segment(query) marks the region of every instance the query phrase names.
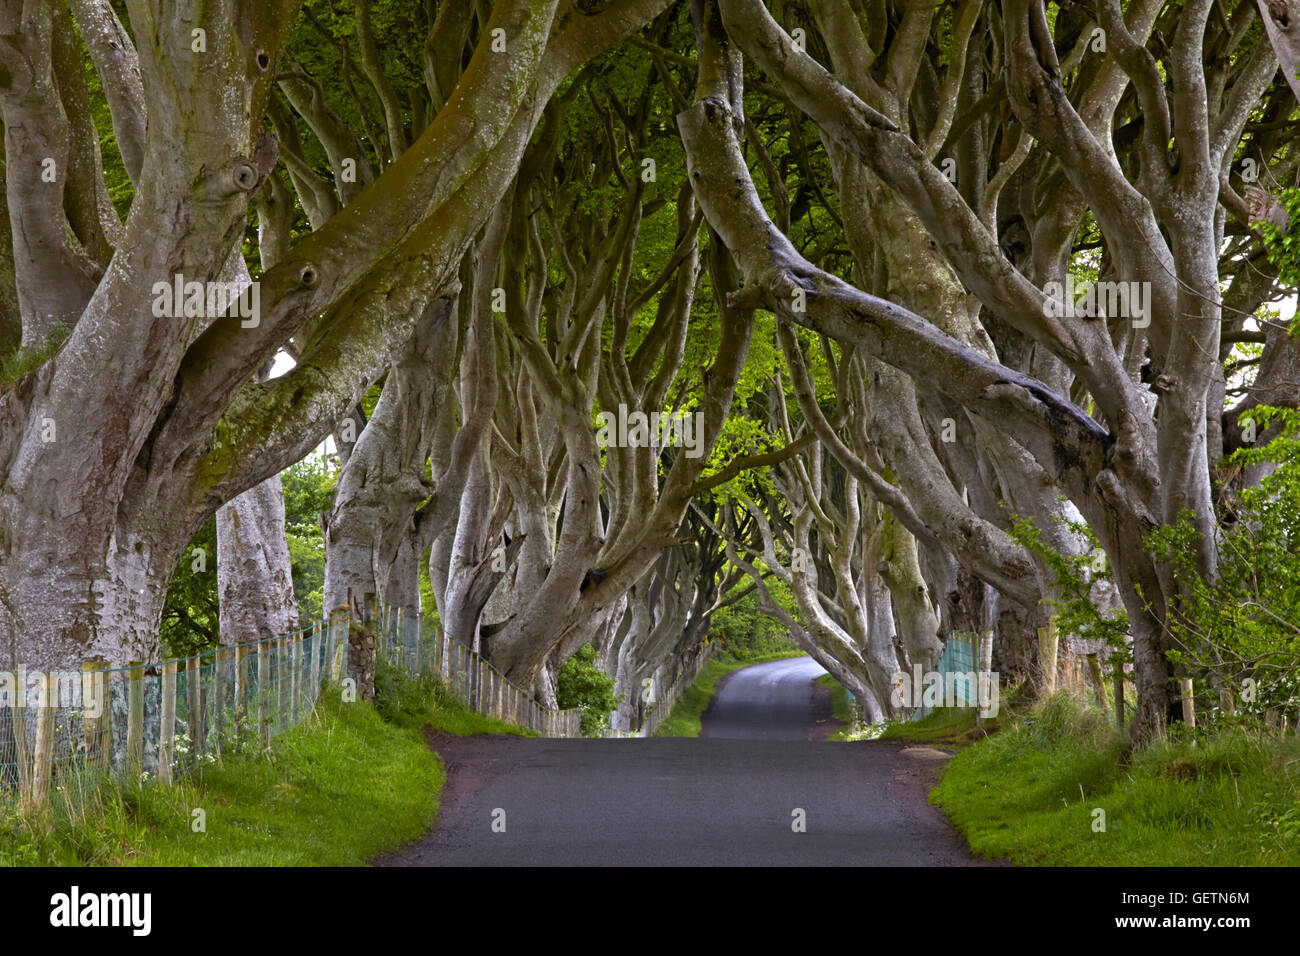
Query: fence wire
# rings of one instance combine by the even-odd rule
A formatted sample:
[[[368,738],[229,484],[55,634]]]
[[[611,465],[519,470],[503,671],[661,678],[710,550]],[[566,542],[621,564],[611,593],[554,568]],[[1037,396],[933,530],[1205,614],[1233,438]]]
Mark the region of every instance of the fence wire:
[[[92,660],[78,673],[19,672],[0,675],[0,810],[26,810],[55,801],[75,807],[105,781],[157,779],[167,784],[183,773],[220,760],[223,754],[270,746],[272,739],[297,726],[313,711],[324,685],[350,677],[349,640],[352,615],[343,607],[329,617],[286,635],[214,649],[186,658],[112,669]],[[551,736],[578,736],[580,711],[545,709],[470,648],[450,639],[421,613],[385,605],[372,606],[378,651],[389,664],[412,672],[435,675],[471,710]]]
[[[544,736],[579,737],[581,711],[577,709],[553,710],[538,704],[532,695],[508,680],[502,672],[473,649],[451,638],[420,612],[381,603],[373,610],[378,638],[376,655],[391,665],[411,673],[432,675],[438,678],[459,701],[474,712],[533,730]]]

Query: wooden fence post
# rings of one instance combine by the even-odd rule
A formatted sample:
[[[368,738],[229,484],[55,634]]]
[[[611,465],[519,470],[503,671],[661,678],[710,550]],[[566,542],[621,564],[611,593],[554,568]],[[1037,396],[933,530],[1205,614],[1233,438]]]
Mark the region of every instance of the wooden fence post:
[[[39,680],[39,693],[37,705],[37,724],[31,783],[31,801],[34,806],[42,806],[47,802],[52,769],[53,734],[55,706],[51,674],[41,673]]]
[[[460,651],[464,700],[467,707],[472,707],[472,662],[470,649],[462,645]]]
[[[400,606],[395,609],[394,642],[394,652],[393,659],[396,666],[403,667],[405,662],[405,624],[404,609]]]
[[[111,715],[111,704],[110,687],[107,681],[108,662],[100,660],[83,661],[83,730],[85,738],[87,769],[93,772],[105,772],[109,769],[108,765],[111,743],[110,729]]]
[[[275,663],[269,653],[276,642],[272,640],[253,645],[254,649],[246,650],[245,654],[256,653],[257,685],[256,701],[257,707],[257,734],[264,750],[270,749],[270,726],[273,718],[268,712],[270,708],[270,687],[274,682],[272,675],[272,668]]]
[[[1055,692],[1056,685],[1058,658],[1058,636],[1056,623],[1054,615],[1050,620],[1047,627],[1038,629],[1039,664],[1042,676],[1042,696],[1049,696]]]
[[[1237,711],[1234,696],[1228,686],[1225,684],[1220,686],[1218,694],[1219,698],[1220,709],[1227,715],[1235,715]]]
[[[252,654],[252,645],[241,642],[234,646],[233,651],[235,660],[234,721],[232,732],[237,735],[249,722],[250,703],[255,708],[253,718],[260,722],[261,715],[260,706],[260,694],[254,695],[250,694],[251,672],[255,666],[259,668],[259,678],[262,659],[258,653],[256,664],[250,663],[248,659]]]
[[[417,614],[412,626],[414,631],[415,672],[423,675],[427,664],[427,657],[425,649],[424,632],[424,626],[425,620],[422,614]]]
[[[476,656],[471,648],[467,647],[463,649],[465,677],[465,692],[467,704],[472,710],[476,710],[474,695],[474,685],[476,670]]]
[[[174,750],[178,662],[174,660],[164,663],[162,670],[162,692],[160,725],[158,747],[158,779],[165,784],[171,784],[173,776],[172,765]]]
[[[981,633],[979,640],[979,653],[977,695],[977,701],[982,707],[992,700],[992,656],[994,637],[992,630]],[[693,674],[691,680],[695,680]]]
[[[271,676],[274,692],[275,706],[271,722],[271,735],[288,728],[289,693],[286,687],[286,679],[288,675],[289,637],[279,637],[273,641],[274,647],[274,656],[272,661]]]
[[[310,644],[311,652],[309,667],[309,684],[308,691],[309,697],[305,702],[308,708],[314,706],[320,692],[320,677],[321,663],[324,657],[323,640],[323,627],[321,621],[315,621],[313,625]]]
[[[1195,708],[1192,678],[1188,677],[1180,680],[1183,721],[1188,727],[1195,728]]]
[[[212,677],[213,688],[211,694],[213,709],[211,749],[219,759],[222,752],[222,741],[225,731],[225,688],[226,682],[225,667],[230,651],[228,646],[217,647],[214,657]]]
[[[128,701],[127,760],[130,771],[137,781],[143,769],[144,719],[144,694],[145,664],[141,661],[131,661],[129,670]]]
[[[328,662],[328,673],[332,682],[337,683],[341,680],[342,675],[343,651],[343,641],[339,640],[339,632],[343,622],[342,615],[338,612],[342,609],[336,609],[327,624],[328,636],[327,644]]]
[[[367,619],[376,621],[377,653],[385,656],[386,662],[391,660],[392,646],[390,629],[393,610],[387,603],[379,604],[376,596],[373,598],[367,594],[366,600],[373,603],[375,610],[367,614]]]
[[[423,617],[417,611],[412,627],[414,631],[414,646],[413,651],[414,659],[413,664],[416,675],[423,673],[425,662],[423,634]]]
[[[463,669],[461,651],[461,645],[453,640],[450,645],[452,678],[455,697],[464,703],[463,682]]]
[[[338,635],[331,639],[331,649],[330,674],[334,674],[334,684],[340,683],[343,678],[343,662],[347,657],[347,619],[345,618],[339,622],[335,623],[334,627],[342,631],[342,640],[338,640]]]
[[[1108,708],[1108,702],[1100,662],[1096,652],[1087,654],[1087,665],[1090,684],[1099,707],[1104,710]]]
[[[205,742],[201,657],[196,655],[186,660],[187,686],[187,716],[192,755],[196,756],[204,752]]]

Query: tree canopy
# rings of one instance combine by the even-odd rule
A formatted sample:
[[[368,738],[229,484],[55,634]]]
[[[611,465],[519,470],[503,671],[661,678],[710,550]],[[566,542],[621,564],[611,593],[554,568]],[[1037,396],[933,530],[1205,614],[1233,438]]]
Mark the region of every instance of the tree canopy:
[[[898,714],[890,689],[898,671],[933,667],[952,632],[994,635],[998,670],[1032,679],[1038,630],[1051,620],[1133,668],[1139,739],[1180,720],[1179,686],[1191,676],[1232,710],[1246,680],[1267,684],[1269,706],[1295,708],[1297,639],[1295,409],[1300,406],[1300,345],[1293,313],[1299,168],[1293,23],[1286,4],[1200,0],[950,0],[607,0],[425,0],[18,0],[0,5],[0,96],[7,219],[0,269],[0,665],[74,669],[91,657],[117,664],[191,646],[278,633],[361,594],[424,610],[547,703],[598,660],[626,718],[645,679],[668,683],[721,613],[739,621],[758,607],[846,684],[874,719]]]

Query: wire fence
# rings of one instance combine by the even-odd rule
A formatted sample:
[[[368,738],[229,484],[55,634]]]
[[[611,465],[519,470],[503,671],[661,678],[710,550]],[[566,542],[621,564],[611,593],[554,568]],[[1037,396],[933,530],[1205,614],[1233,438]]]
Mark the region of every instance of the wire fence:
[[[1000,689],[1000,676],[991,670],[993,635],[953,632],[944,643],[944,649],[933,678],[916,673],[903,676],[910,684],[904,695],[912,709],[908,719],[918,720],[932,713],[936,706],[984,707]],[[1110,706],[1110,687],[1116,675],[1103,642],[1062,638],[1053,622],[1038,631],[1037,670],[1034,679],[1040,691],[1046,695],[1063,688],[1079,696],[1091,695],[1096,703],[1104,708]]]
[[[75,805],[104,778],[156,778],[165,783],[201,764],[219,761],[223,753],[253,745],[269,746],[271,739],[298,724],[314,707],[324,680],[339,680],[345,664],[349,615],[342,611],[290,634],[210,650],[191,657],[111,669],[99,661],[84,662],[80,673],[26,672],[0,674],[0,808],[12,804],[24,811],[57,798]]]
[[[477,713],[531,729],[544,736],[575,737],[580,735],[580,709],[552,710],[536,702],[532,695],[511,682],[492,664],[471,648],[449,637],[420,612],[381,603],[374,610],[378,640],[377,653],[391,665],[413,673],[434,675],[440,679],[465,706]]]
[[[370,618],[358,620],[345,606],[310,626],[265,640],[224,646],[185,658],[115,668],[90,660],[74,673],[26,671],[0,673],[0,811],[27,811],[57,801],[74,808],[105,781],[157,779],[165,784],[200,765],[216,763],[226,753],[269,748],[273,739],[301,723],[313,710],[325,685],[356,686],[349,637],[358,629],[373,626],[377,648],[389,664],[412,672],[436,675],[471,710],[551,736],[577,736],[580,711],[553,711],[540,705],[473,650],[451,639],[419,612],[372,603]]]
[[[981,635],[954,631],[944,642],[943,652],[933,674],[922,675],[917,667],[912,674],[904,674],[903,699],[912,707],[909,720],[919,720],[933,712],[936,707],[975,707],[989,702],[991,691],[990,682],[999,679],[990,672],[992,644],[992,634]]]
[[[648,706],[638,729],[629,731],[609,730],[606,736],[632,738],[652,736],[663,720],[669,716],[677,700],[685,689],[693,685],[701,670],[712,654],[716,644],[708,642],[701,645],[701,649],[691,661],[687,663],[667,690]]]

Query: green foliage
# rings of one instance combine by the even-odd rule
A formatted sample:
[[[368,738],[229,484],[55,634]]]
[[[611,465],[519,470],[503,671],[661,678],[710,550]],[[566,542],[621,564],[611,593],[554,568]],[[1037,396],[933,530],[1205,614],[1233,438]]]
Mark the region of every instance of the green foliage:
[[[1261,221],[1253,224],[1263,238],[1266,252],[1270,261],[1277,267],[1279,282],[1287,286],[1300,285],[1300,227],[1300,187],[1288,187],[1280,191],[1277,198],[1289,216],[1290,228],[1284,232],[1276,225],[1267,221]],[[1293,330],[1300,327],[1293,324]]]
[[[295,596],[301,622],[321,619],[323,615],[323,586],[325,566],[325,551],[323,535],[318,532],[310,535],[300,535],[292,531],[287,531],[287,539],[290,556]]]
[[[1191,512],[1184,512],[1174,524],[1154,530],[1146,544],[1158,559],[1168,564],[1183,594],[1167,625],[1180,646],[1171,656],[1205,687],[1221,684],[1235,692],[1236,704],[1244,716],[1258,717],[1270,709],[1294,714],[1300,702],[1300,551],[1300,458],[1297,454],[1300,414],[1290,410],[1258,408],[1253,411],[1261,430],[1276,421],[1282,425],[1281,435],[1262,448],[1242,450],[1232,457],[1231,464],[1277,463],[1277,468],[1256,487],[1242,490],[1233,503],[1237,519],[1219,531],[1217,577],[1211,581],[1200,576],[1195,561],[1200,535]],[[1204,709],[1211,727],[1228,717],[1217,709],[1219,700],[1210,700]]]
[[[557,679],[556,692],[558,706],[562,709],[578,708],[582,711],[580,721],[581,735],[588,737],[602,737],[608,728],[609,713],[619,705],[623,695],[614,695],[614,681],[599,666],[595,649],[588,642],[563,664]]]
[[[324,539],[319,522],[319,512],[328,509],[336,476],[322,457],[313,454],[280,473],[286,516],[286,528],[295,594],[302,622],[320,618],[323,610]],[[190,542],[169,584],[161,625],[162,644],[170,655],[179,657],[190,656],[219,644],[219,603],[217,585],[216,518],[210,518]]]
[[[1128,614],[1122,608],[1108,614],[1098,607],[1093,597],[1094,586],[1100,581],[1113,579],[1111,569],[1094,533],[1084,524],[1067,522],[1069,532],[1083,536],[1089,545],[1088,551],[1076,556],[1062,555],[1042,541],[1042,531],[1030,520],[1018,515],[1012,515],[1013,523],[1009,533],[1013,539],[1042,558],[1053,575],[1051,586],[1057,596],[1047,600],[1054,612],[1059,631],[1089,640],[1102,639],[1111,649],[1110,661],[1116,665],[1131,659],[1131,652],[1125,643],[1129,628]]]
[[[84,60],[84,72],[92,118],[99,141],[103,174],[109,197],[121,221],[126,221],[134,194],[134,188],[126,171],[113,127],[111,113],[99,75],[87,50]],[[129,23],[129,17],[119,14],[124,24]]]
[[[721,642],[724,653],[735,661],[749,662],[792,653],[802,653],[778,619],[761,610],[756,590],[733,603],[714,612],[710,622],[711,639]],[[790,613],[795,614],[794,600],[787,587],[779,579],[769,578],[766,584],[775,601]]]
[[[437,604],[429,571],[429,564],[430,550],[426,550],[421,560],[419,578],[420,609],[429,625],[436,629],[440,627],[440,620],[437,610]]]
[[[190,542],[170,582],[165,600],[160,631],[163,647],[168,655],[174,657],[188,657],[219,645],[219,607],[216,562],[216,521],[214,517],[209,519]]]
[[[831,674],[827,673],[817,678],[817,682],[830,690],[832,701],[832,719],[847,724],[860,722],[860,714],[856,712],[857,708],[855,703],[850,702],[847,689]]]
[[[8,391],[30,372],[46,363],[59,349],[67,338],[69,333],[68,329],[62,326],[55,326],[46,340],[38,346],[25,349],[19,347],[6,355],[0,355],[0,393]]]
[[[284,496],[287,528],[299,534],[305,534],[313,530],[319,531],[319,514],[329,509],[337,475],[322,456],[310,455],[281,473],[281,483]]]
[[[295,593],[301,621],[319,619],[323,614],[323,590],[325,563],[325,544],[319,518],[320,513],[329,509],[337,475],[322,456],[311,455],[281,473],[281,482],[285,501],[286,527]]]

